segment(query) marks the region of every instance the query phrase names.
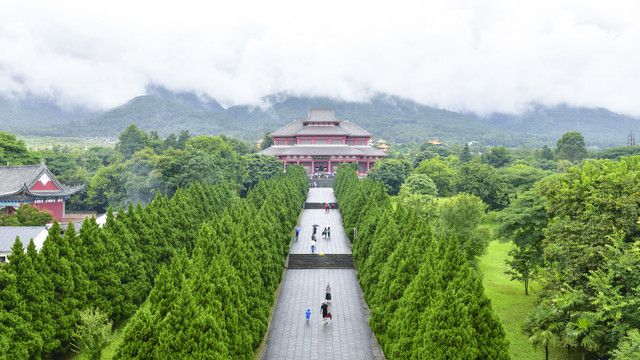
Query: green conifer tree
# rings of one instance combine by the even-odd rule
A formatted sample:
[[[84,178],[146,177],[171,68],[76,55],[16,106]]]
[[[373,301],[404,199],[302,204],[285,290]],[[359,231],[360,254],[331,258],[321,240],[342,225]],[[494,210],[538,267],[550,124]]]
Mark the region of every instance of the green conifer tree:
[[[143,309],[137,312],[125,330],[123,339],[114,356],[114,360],[160,359],[156,351],[158,345],[159,325],[159,319],[150,313],[148,309]]]
[[[78,311],[82,302],[75,297],[74,265],[70,259],[72,252],[68,244],[68,238],[61,237],[59,224],[55,220],[40,252],[40,260],[38,270],[42,275],[45,298],[48,303],[48,309],[42,309],[49,313],[54,321],[54,333],[52,338],[45,339],[45,346],[43,350],[43,355],[48,356],[52,353],[60,354],[69,353],[73,331],[78,320]]]

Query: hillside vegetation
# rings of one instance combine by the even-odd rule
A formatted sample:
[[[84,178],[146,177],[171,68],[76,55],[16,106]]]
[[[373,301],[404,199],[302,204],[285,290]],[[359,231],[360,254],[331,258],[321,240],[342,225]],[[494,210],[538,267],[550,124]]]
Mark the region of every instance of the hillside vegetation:
[[[61,108],[51,100],[31,97],[27,100],[0,98],[0,125],[11,132],[22,135],[57,136],[115,136],[133,123],[145,131],[156,130],[161,137],[187,130],[196,135],[226,135],[251,140],[262,138],[264,133],[275,130],[296,119],[301,120],[307,116],[309,108],[333,108],[339,119],[352,121],[380,138],[400,143],[436,140],[450,144],[475,141],[483,145],[500,145],[510,147],[522,145],[538,147],[544,144],[549,145],[563,133],[570,131],[581,131],[590,147],[609,147],[625,145],[629,131],[640,133],[639,121],[604,109],[574,108],[566,106],[547,107],[533,104],[531,109],[520,115],[496,114],[482,117],[439,109],[419,104],[413,101],[383,94],[376,95],[366,102],[351,102],[321,97],[303,97],[282,93],[266,96],[260,105],[238,105],[225,109],[213,99],[190,93],[175,93],[162,88],[149,88],[146,95],[137,97],[118,107],[101,112],[78,109]]]

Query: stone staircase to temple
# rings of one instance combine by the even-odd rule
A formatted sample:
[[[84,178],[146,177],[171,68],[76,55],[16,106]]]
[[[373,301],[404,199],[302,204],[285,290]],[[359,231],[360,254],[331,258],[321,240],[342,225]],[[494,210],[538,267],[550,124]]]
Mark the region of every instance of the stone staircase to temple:
[[[352,254],[290,254],[288,260],[287,268],[290,269],[355,269],[355,267]]]

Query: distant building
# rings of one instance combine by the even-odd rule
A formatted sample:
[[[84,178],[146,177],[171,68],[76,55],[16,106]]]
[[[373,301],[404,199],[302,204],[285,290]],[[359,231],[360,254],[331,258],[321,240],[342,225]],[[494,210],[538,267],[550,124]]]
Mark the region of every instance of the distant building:
[[[378,149],[382,151],[387,151],[390,147],[390,146],[384,143],[383,143],[379,145],[378,144]]]
[[[34,206],[40,209],[48,209],[52,214],[54,219],[60,221],[65,215],[65,202],[72,195],[83,189],[84,185],[76,187],[68,187],[63,185],[59,182],[45,165],[44,160],[42,160],[40,165],[12,166],[0,166],[0,214],[8,214],[20,206],[27,204]]]
[[[12,252],[12,247],[15,241],[16,237],[19,237],[24,249],[26,249],[31,239],[33,239],[36,250],[40,250],[48,234],[48,230],[45,226],[33,227],[18,227],[0,226],[0,263],[7,262],[7,258]]]
[[[345,162],[358,163],[358,174],[366,174],[376,161],[389,155],[368,145],[373,135],[353,123],[335,118],[333,109],[310,109],[308,117],[301,121],[295,121],[275,131],[269,135],[274,141],[274,145],[260,152],[258,154],[275,156],[287,164],[297,164],[305,167],[308,174],[314,173],[335,172],[340,164]]]
[[[443,145],[443,143],[435,140],[429,140],[428,143],[432,144],[438,147]]]

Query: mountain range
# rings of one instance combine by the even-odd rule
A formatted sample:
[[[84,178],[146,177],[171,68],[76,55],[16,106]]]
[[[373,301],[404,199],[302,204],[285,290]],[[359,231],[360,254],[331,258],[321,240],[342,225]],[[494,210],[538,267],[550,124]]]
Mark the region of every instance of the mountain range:
[[[240,105],[224,108],[215,99],[186,92],[173,92],[161,87],[148,87],[146,95],[134,98],[115,108],[99,112],[81,108],[68,109],[58,106],[54,100],[31,95],[18,98],[0,97],[0,131],[22,135],[57,136],[107,136],[116,137],[132,122],[145,131],[156,130],[162,136],[187,130],[193,135],[215,135],[224,134],[249,141],[262,138],[266,132],[272,131],[296,119],[301,120],[307,116],[309,108],[333,108],[337,118],[354,122],[379,138],[400,143],[436,140],[446,143],[474,142],[482,145],[514,147],[522,145],[538,147],[544,144],[552,146],[567,131],[580,131],[583,135],[588,148],[603,148],[627,145],[629,132],[640,133],[640,119],[629,117],[600,108],[573,107],[565,105],[549,107],[533,103],[525,113],[516,115],[499,113],[483,116],[454,112],[422,105],[411,100],[383,94],[374,95],[368,102],[352,102],[320,97],[300,97],[283,92],[264,97],[260,105]]]

